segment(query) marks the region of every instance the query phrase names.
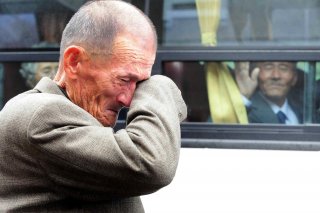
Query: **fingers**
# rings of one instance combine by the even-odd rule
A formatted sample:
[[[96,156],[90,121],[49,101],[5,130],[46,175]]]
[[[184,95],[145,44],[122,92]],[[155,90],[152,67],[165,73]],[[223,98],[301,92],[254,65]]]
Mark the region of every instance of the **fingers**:
[[[251,76],[250,73],[250,63],[248,62],[236,62],[235,67],[235,75],[237,84],[241,94],[248,98],[250,98],[253,93],[257,87],[258,81],[259,68],[255,68],[252,72]]]
[[[243,62],[236,62],[235,67],[236,74],[237,73],[243,75],[248,75],[249,77],[249,62],[245,61],[241,61]]]
[[[251,74],[251,77],[252,81],[257,82],[258,81],[258,77],[260,70],[260,69],[256,67],[257,68],[254,68]]]

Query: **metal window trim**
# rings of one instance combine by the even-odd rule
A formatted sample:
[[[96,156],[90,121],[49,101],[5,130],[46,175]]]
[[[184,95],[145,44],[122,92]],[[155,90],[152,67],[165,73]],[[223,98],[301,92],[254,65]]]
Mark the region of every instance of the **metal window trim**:
[[[309,151],[320,151],[320,140],[319,142],[320,135],[319,126],[313,125],[294,125],[290,126],[286,125],[258,124],[240,125],[234,124],[227,125],[207,123],[193,123],[183,122],[181,125],[181,147],[186,148],[204,148],[227,149],[248,149],[271,150]],[[125,128],[125,121],[118,121],[115,130],[122,128]]]
[[[273,60],[312,61],[317,61],[320,57],[320,47],[306,48],[301,47],[285,48],[268,48],[264,47],[246,48],[222,48],[214,47],[216,48],[196,47],[189,48],[177,47],[159,47],[157,53],[156,64],[163,61],[180,61],[178,60],[189,61],[205,60],[212,61],[250,61]],[[19,62],[26,61],[58,61],[59,57],[59,50],[48,50],[44,51],[34,50],[24,50],[20,51],[8,50],[0,50],[0,62],[11,62],[15,61]]]

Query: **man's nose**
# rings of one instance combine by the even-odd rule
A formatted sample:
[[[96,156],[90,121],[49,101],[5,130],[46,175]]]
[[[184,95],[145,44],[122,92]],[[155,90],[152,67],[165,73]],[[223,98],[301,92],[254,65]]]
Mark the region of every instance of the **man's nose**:
[[[122,106],[126,107],[130,107],[134,93],[135,89],[135,86],[136,88],[135,84],[131,84],[133,85],[130,85],[127,89],[123,91],[117,96],[117,100]]]
[[[272,74],[271,74],[273,78],[279,78],[280,77],[280,73],[279,69],[275,67],[272,71]]]

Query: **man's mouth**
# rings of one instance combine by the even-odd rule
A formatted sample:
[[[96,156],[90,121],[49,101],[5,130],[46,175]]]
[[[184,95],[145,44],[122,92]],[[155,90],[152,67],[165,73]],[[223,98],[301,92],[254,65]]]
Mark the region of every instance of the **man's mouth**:
[[[281,87],[282,89],[283,85],[282,84],[274,83],[270,84],[269,83],[269,87],[275,87],[280,88]]]

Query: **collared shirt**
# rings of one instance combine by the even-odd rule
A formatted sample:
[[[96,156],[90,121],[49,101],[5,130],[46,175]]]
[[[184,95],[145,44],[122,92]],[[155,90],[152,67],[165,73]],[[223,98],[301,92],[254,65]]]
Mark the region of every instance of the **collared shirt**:
[[[299,124],[299,123],[298,119],[296,115],[289,104],[288,105],[288,100],[286,99],[284,104],[280,107],[270,101],[266,99],[266,100],[270,106],[273,112],[276,114],[280,111],[282,111],[286,116],[287,117],[285,123],[288,124]]]
[[[285,122],[287,123],[285,124],[290,124],[292,125],[299,124],[299,121],[296,115],[293,110],[289,104],[287,99],[286,98],[285,102],[282,107],[277,106],[277,105],[270,101],[263,95],[261,94],[263,98],[264,98],[271,108],[274,113],[277,114],[280,110],[285,114],[287,118]],[[251,105],[252,103],[249,99],[242,95],[242,99],[244,103],[247,107]]]

